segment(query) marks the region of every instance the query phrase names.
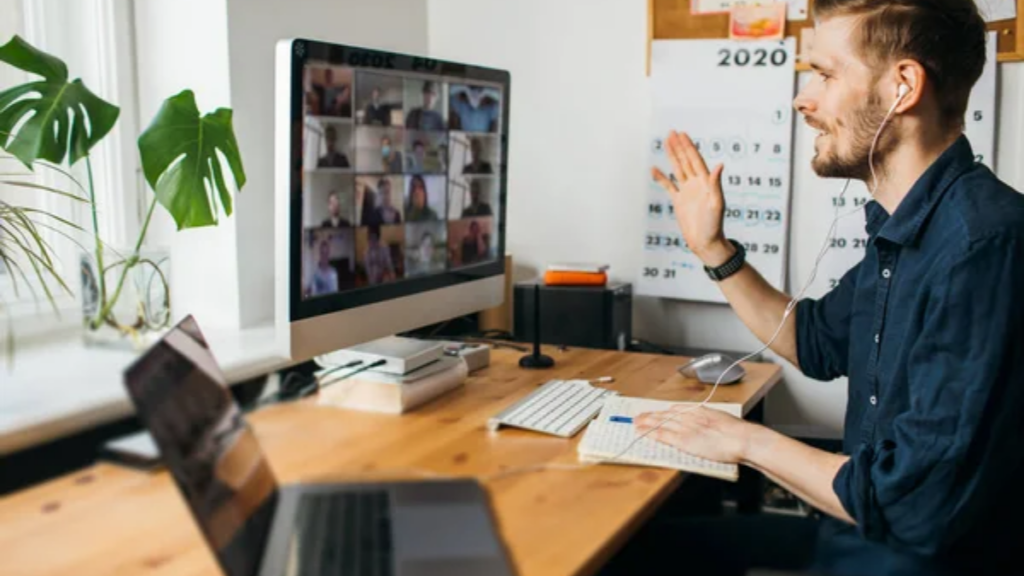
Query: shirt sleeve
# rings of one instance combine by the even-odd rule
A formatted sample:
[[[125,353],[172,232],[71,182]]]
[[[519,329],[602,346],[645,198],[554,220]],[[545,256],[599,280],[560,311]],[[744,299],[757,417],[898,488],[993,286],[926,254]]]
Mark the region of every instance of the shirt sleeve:
[[[929,556],[963,536],[965,527],[977,526],[977,514],[998,505],[992,499],[1011,489],[1003,484],[1014,479],[1021,460],[1018,442],[1022,428],[1019,415],[1024,405],[1021,383],[1024,379],[1024,299],[1024,251],[1018,238],[996,237],[977,241],[931,276],[936,285],[925,306],[921,333],[908,350],[909,409],[894,419],[891,437],[858,447],[838,472],[832,484],[836,494],[865,537]]]
[[[838,285],[821,299],[805,299],[798,302],[795,312],[797,356],[800,370],[807,376],[819,380],[826,381],[847,375],[851,313],[858,275],[862,264],[858,263],[843,276]]]

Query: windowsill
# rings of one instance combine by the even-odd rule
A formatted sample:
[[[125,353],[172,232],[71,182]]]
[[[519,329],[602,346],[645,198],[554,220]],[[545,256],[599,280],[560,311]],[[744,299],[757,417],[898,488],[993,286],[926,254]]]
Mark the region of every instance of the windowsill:
[[[0,361],[0,456],[131,415],[133,410],[122,381],[123,370],[137,357],[137,353],[125,350],[85,347],[78,330],[69,330],[44,340],[18,340],[12,366]],[[214,354],[229,383],[237,383],[286,366],[291,362],[276,346],[273,327],[261,327],[242,331],[210,331],[206,335]]]

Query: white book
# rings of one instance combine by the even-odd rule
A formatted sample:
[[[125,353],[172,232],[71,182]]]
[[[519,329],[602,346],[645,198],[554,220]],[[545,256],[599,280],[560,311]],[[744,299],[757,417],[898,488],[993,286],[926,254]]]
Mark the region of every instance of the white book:
[[[394,414],[401,414],[414,409],[450,391],[463,386],[468,376],[468,366],[462,357],[446,357],[436,363],[438,368],[413,379],[406,377],[383,377],[379,374],[367,377],[369,372],[360,373],[346,379],[340,374],[333,381],[329,375],[321,384],[321,388],[318,394],[318,404],[356,410]]]
[[[694,406],[698,403],[664,401],[625,397],[608,398],[597,418],[590,423],[577,449],[580,461],[638,465],[675,469],[731,481],[738,481],[739,465],[719,462],[697,457],[655,440],[649,436],[641,438],[631,420],[642,413],[664,411],[676,406]],[[706,403],[706,407],[741,417],[741,405],[729,403]]]
[[[554,263],[547,266],[547,271],[558,272],[569,272],[596,273],[606,272],[610,267],[604,264],[590,263]]]

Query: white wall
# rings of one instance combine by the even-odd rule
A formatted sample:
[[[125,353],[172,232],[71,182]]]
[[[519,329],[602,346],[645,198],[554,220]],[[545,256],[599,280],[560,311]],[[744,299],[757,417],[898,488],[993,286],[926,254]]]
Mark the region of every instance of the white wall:
[[[412,53],[427,52],[426,0],[227,0],[232,103],[236,130],[249,181],[237,204],[239,281],[241,286],[240,321],[243,327],[271,323],[274,312],[273,212],[274,144],[274,49],[278,39],[300,37]]]
[[[228,56],[226,0],[134,0],[139,123],[140,131],[145,129],[155,116],[164,100],[187,88],[193,90],[201,114],[232,105]],[[157,207],[146,240],[152,246],[171,246],[172,307],[176,318],[191,312],[204,327],[239,327],[238,294],[239,290],[235,218],[222,219],[219,226],[177,231],[172,219],[162,207]],[[144,198],[146,207],[154,194],[147,189]],[[145,186],[145,180],[140,178],[140,186]]]
[[[148,238],[151,244],[172,246],[172,292],[176,316],[192,312],[205,327],[244,328],[273,323],[274,306],[273,217],[274,142],[274,49],[279,38],[300,37],[422,54],[427,49],[426,0],[135,0],[138,82],[141,126],[146,127],[164,99],[186,88],[194,89],[201,114],[223,105],[234,109],[233,120],[247,175],[247,185],[236,199],[234,216],[216,227],[176,232],[167,213],[159,209]]]
[[[508,248],[517,262],[536,269],[553,260],[596,260],[611,263],[616,279],[632,281],[641,250],[642,209],[648,164],[649,103],[645,73],[646,0],[516,0],[429,0],[429,41],[433,57],[468,61],[510,69],[512,75],[508,236]],[[635,336],[662,343],[703,348],[754,349],[760,345],[726,306],[640,298],[634,309]],[[786,364],[784,383],[769,397],[767,419],[772,424],[806,436],[836,436],[841,433],[846,401],[846,382],[821,383],[805,378]],[[1017,160],[1024,151],[1024,81],[1021,63],[1001,66],[1002,77],[998,165],[1000,175],[1018,189],[1024,189],[1024,169]],[[799,285],[807,275],[822,239],[802,232],[800,223],[811,218],[800,186],[809,176],[810,148],[797,130],[792,216],[790,286]]]

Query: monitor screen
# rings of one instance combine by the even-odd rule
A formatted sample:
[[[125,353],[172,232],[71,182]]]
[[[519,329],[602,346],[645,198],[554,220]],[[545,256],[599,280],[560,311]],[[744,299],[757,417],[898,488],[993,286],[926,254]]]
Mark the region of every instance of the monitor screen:
[[[293,320],[363,305],[503,273],[509,77],[506,72],[423,58],[303,40],[295,43],[292,67],[292,250],[291,301]]]

